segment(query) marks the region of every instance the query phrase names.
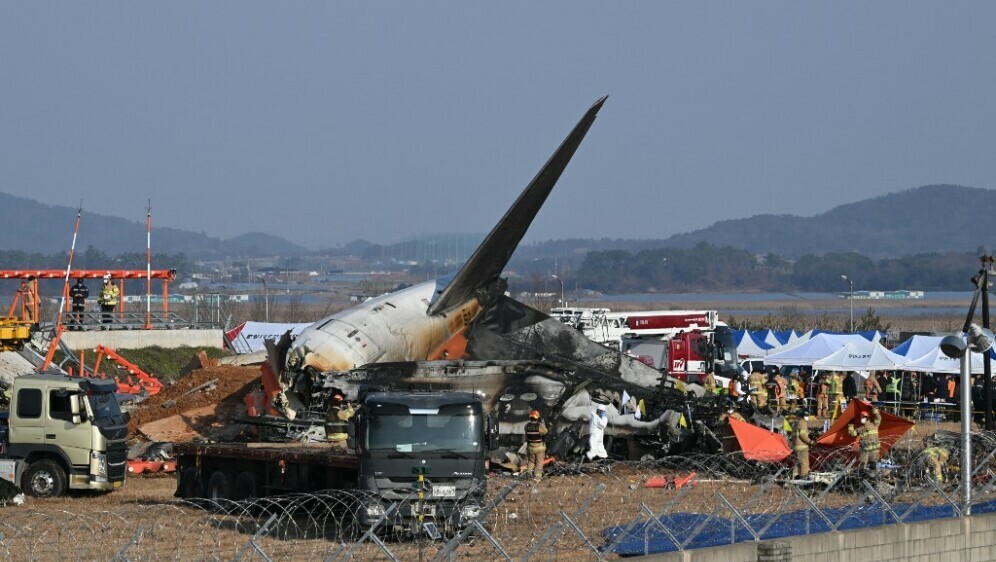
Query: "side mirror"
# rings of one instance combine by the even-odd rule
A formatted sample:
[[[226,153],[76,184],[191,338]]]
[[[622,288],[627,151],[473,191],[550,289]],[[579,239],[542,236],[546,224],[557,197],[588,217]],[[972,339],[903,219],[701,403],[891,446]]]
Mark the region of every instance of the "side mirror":
[[[86,410],[81,401],[86,398],[78,394],[74,394],[70,396],[70,407],[72,423],[77,425],[83,423],[87,418]]]
[[[346,439],[347,448],[352,450],[356,450],[356,420],[358,416],[354,416],[348,420],[346,428],[347,432],[347,441]]]

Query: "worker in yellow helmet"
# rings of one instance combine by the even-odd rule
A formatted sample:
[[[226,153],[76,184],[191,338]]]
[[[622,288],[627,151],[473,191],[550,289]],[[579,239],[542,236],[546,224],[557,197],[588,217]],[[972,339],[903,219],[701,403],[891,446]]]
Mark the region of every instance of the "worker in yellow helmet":
[[[103,276],[103,283],[100,294],[98,298],[98,304],[100,305],[102,314],[102,323],[107,324],[112,323],[112,314],[119,301],[119,289],[112,281],[109,273]]]

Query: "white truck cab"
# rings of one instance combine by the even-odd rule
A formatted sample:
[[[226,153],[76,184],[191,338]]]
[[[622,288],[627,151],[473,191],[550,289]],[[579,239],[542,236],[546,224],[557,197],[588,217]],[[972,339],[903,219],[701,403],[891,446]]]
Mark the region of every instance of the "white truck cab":
[[[29,374],[14,380],[9,411],[0,413],[0,459],[5,461],[0,476],[20,487],[28,494],[37,497],[52,497],[62,495],[69,489],[111,490],[122,486],[125,480],[127,449],[127,423],[115,397],[116,385],[112,380],[77,378],[54,374]]]

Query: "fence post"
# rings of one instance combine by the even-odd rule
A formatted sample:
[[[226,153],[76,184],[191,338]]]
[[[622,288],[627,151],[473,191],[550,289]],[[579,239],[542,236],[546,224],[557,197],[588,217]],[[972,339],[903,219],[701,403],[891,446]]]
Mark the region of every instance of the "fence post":
[[[372,541],[394,562],[399,562],[397,558],[376,535],[375,530],[385,522],[398,508],[397,502],[391,504],[382,516],[375,521],[367,531],[361,536],[359,540],[353,543],[349,550],[345,552],[345,556],[350,560],[354,550],[369,538]],[[342,550],[340,550],[325,559],[329,561],[337,559]]]
[[[603,559],[602,555],[566,512],[559,510],[559,513],[573,531],[577,534],[593,553],[597,556],[599,560]]]
[[[867,480],[863,480],[862,482],[867,490],[876,498],[878,502],[882,504],[885,508],[894,518],[898,522],[902,522],[901,518],[898,515],[871,484]]]
[[[793,487],[797,496],[802,498],[819,517],[827,524],[829,528],[833,529],[833,523],[829,519],[816,505],[808,496],[797,487]],[[810,534],[811,529],[807,529],[807,534]]]
[[[267,562],[272,562],[271,560],[256,542],[257,539],[268,533],[270,528],[277,520],[277,514],[272,514],[264,524],[257,531],[250,539],[248,543],[237,553],[233,559],[233,561],[238,562],[250,548],[256,551]]]
[[[759,541],[759,536],[748,522],[725,497],[721,492],[717,494],[720,499],[733,514],[736,519],[749,531],[754,538],[755,543]],[[735,525],[731,525],[732,531],[731,544],[736,544],[735,535]]]
[[[563,523],[560,521],[556,521],[534,546],[527,551],[520,560],[524,561],[529,560],[533,555],[549,541],[551,549],[553,544],[557,542],[564,532]],[[575,512],[574,517],[578,517],[584,513],[590,506],[606,489],[606,485],[599,483],[595,488],[594,492],[583,502],[581,507]]]
[[[651,519],[657,527],[661,529],[675,545],[679,551],[683,550],[683,545],[678,541],[676,537],[645,504],[640,504],[643,510],[650,515]],[[644,554],[647,555],[649,548],[649,530],[645,528],[644,539]]]
[[[433,559],[433,562],[440,562],[444,557],[448,557],[454,550],[476,530],[484,530],[483,526],[479,525],[468,525],[449,541],[442,548]],[[496,495],[491,502],[481,513],[477,520],[486,519],[490,514],[515,488],[519,482],[514,481]],[[508,558],[508,555],[499,546],[498,550]],[[493,539],[491,543],[497,546]],[[490,534],[485,532],[489,538]]]

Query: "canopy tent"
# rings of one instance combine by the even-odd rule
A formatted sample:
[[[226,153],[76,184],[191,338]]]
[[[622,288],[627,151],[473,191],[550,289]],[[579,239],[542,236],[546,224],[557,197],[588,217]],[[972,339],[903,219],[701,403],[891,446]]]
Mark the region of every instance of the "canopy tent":
[[[868,331],[863,331],[855,332],[858,334],[872,342],[880,342],[887,334],[883,332],[876,330],[866,330]]]
[[[938,346],[917,359],[911,360],[903,364],[901,368],[907,370],[921,372],[928,372],[948,374],[956,374],[961,372],[960,366],[961,360],[956,358],[951,358],[945,355]],[[971,373],[979,374],[984,373],[983,354],[975,352],[971,352]],[[996,363],[990,355],[986,357],[991,363],[991,372],[996,372]]]
[[[905,356],[908,360],[921,357],[938,347],[943,337],[939,336],[934,336],[914,335],[893,349],[894,353]]]
[[[740,358],[760,358],[765,356],[772,346],[761,340],[756,339],[751,332],[738,330],[734,332],[734,339],[737,349],[737,353]]]
[[[783,339],[774,331],[770,329],[765,330],[761,330],[754,333],[756,339],[774,347],[778,347],[787,343],[788,338],[788,334],[785,334],[785,338]]]
[[[863,371],[880,370],[886,369],[891,370],[900,368],[908,359],[890,351],[880,344],[876,343],[866,342],[866,344],[856,344],[850,341],[846,346],[831,355],[812,363],[813,370]],[[867,343],[872,343],[869,348]]]
[[[788,331],[778,332],[780,338],[784,334],[786,344],[792,343],[801,340],[805,341],[810,337],[794,330],[786,330]]]
[[[853,343],[860,350],[862,345],[869,350],[873,344],[859,335],[854,334],[842,335],[820,334],[796,346],[789,344],[783,348],[774,350],[764,359],[766,364],[777,365],[810,365],[838,351],[849,343]]]

